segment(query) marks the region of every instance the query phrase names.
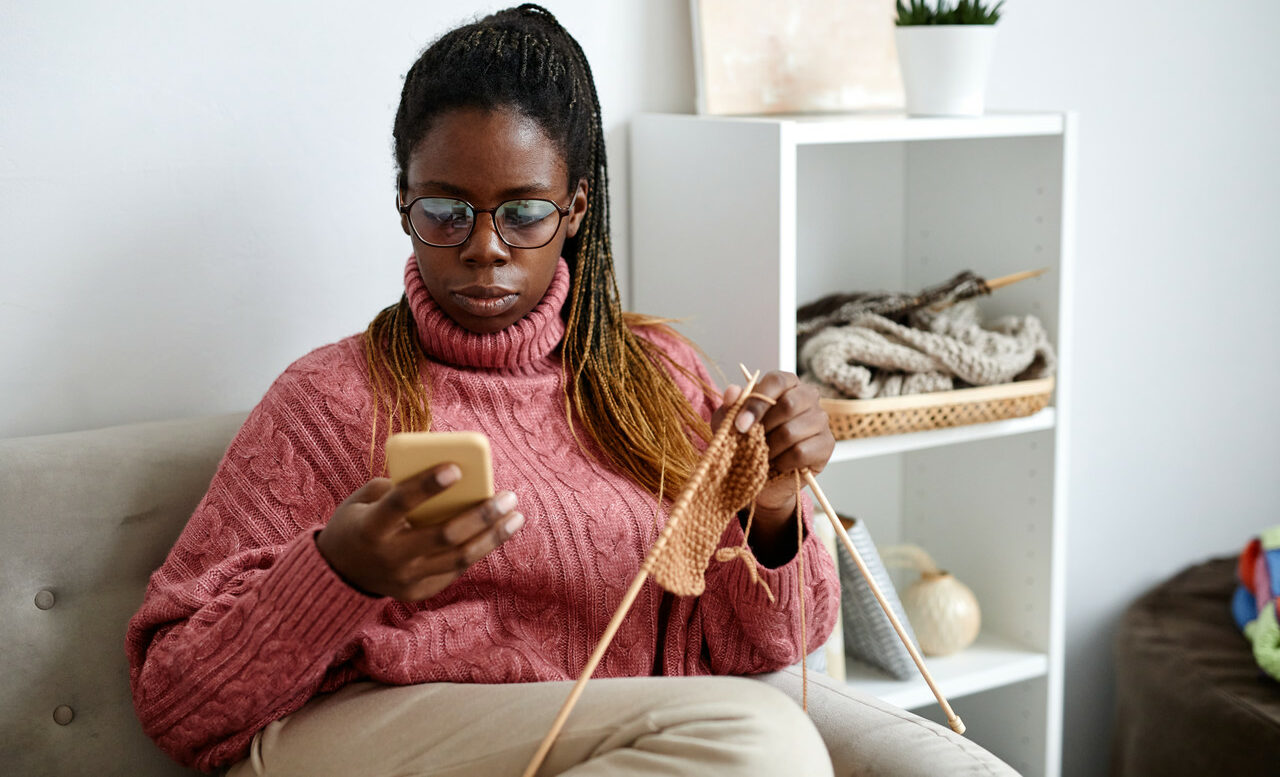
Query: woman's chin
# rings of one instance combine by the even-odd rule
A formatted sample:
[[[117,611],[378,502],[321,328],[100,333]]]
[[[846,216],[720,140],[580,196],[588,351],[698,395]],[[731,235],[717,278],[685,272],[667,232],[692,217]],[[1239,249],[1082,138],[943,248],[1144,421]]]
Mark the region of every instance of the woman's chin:
[[[466,330],[478,334],[490,334],[502,331],[523,318],[525,312],[514,310],[509,310],[500,315],[492,315],[478,316],[459,309],[445,311],[453,321]]]

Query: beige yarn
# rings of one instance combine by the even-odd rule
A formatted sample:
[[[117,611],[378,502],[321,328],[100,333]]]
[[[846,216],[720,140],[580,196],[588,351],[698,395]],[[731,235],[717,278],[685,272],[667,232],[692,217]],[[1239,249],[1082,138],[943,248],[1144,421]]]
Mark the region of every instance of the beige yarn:
[[[752,392],[758,372],[726,415],[668,516],[667,524],[643,567],[665,590],[681,596],[700,595],[705,589],[705,572],[714,551],[717,560],[723,562],[741,559],[747,566],[753,582],[762,585],[771,603],[777,601],[769,586],[759,576],[756,559],[747,541],[755,511],[754,501],[773,473],[769,465],[767,440],[762,424],[755,423],[744,433],[737,433],[734,422],[745,403],[752,396],[774,405],[773,399]],[[802,706],[807,712],[807,648],[803,556],[803,522],[800,517],[800,474],[794,471],[797,527],[798,599],[800,609],[803,701]],[[751,506],[741,546],[716,550],[728,521],[747,504]]]
[[[846,326],[829,327],[812,336],[800,350],[800,366],[805,380],[822,385],[824,396],[862,399],[953,389],[957,380],[975,386],[1052,376],[1057,364],[1053,346],[1041,322],[1034,316],[1006,316],[985,324],[975,302],[965,301],[936,312],[925,308],[912,312],[908,327],[876,314],[862,314]]]
[[[771,604],[776,603],[776,599],[768,583],[761,579],[757,567],[757,561],[749,547],[748,540],[754,516],[755,508],[754,502],[751,507],[745,527],[743,541],[740,546],[718,549],[715,554],[716,561],[729,562],[736,558],[740,559],[746,564],[753,583],[760,585],[764,590]],[[803,598],[803,589],[799,593]],[[799,493],[797,488],[797,500]]]

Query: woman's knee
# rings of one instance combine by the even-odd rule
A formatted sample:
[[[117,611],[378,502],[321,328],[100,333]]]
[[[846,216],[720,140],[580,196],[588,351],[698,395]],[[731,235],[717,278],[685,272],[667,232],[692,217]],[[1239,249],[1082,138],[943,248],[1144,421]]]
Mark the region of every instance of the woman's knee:
[[[678,704],[679,710],[670,710],[680,722],[669,719],[663,734],[673,743],[689,746],[693,739],[702,741],[689,747],[689,754],[715,765],[717,774],[764,775],[789,774],[820,777],[832,774],[830,758],[818,732],[803,710],[784,693],[756,681],[744,678],[721,677],[712,679],[695,698],[684,697]]]
[[[827,775],[832,773],[828,752],[818,731],[806,712],[783,692],[747,678],[733,678],[735,682],[744,686],[744,695],[751,720],[758,730],[767,752],[761,754],[762,760],[773,763],[768,774]]]

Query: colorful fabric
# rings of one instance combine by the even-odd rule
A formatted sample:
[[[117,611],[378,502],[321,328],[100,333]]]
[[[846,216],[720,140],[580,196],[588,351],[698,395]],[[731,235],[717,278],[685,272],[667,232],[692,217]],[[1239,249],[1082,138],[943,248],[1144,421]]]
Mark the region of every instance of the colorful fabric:
[[[559,346],[570,277],[563,261],[544,300],[525,319],[491,336],[463,331],[434,305],[411,257],[405,269],[406,291],[429,361],[424,367],[435,430],[479,430],[491,440],[495,488],[514,491],[527,521],[521,531],[428,602],[406,603],[363,595],[336,575],[315,547],[314,537],[339,503],[369,479],[372,399],[359,335],[316,350],[291,365],[273,384],[230,445],[208,490],[161,568],[152,577],[142,606],[129,625],[126,642],[135,707],[145,731],[179,762],[208,770],[243,758],[254,732],[302,707],[314,696],[362,679],[397,685],[433,682],[504,683],[576,679],[656,535],[653,494],[601,464],[588,439],[574,435],[566,420]],[[802,659],[796,557],[779,568],[756,570],[779,597],[772,603],[742,563],[711,565],[702,596],[675,597],[666,616],[665,643],[658,644],[663,590],[648,582],[597,669],[598,678],[651,674],[659,649],[668,675],[751,674],[776,670]],[[840,596],[834,564],[813,531],[804,544],[808,644],[821,644],[833,629]],[[659,330],[641,331],[675,361],[710,381],[692,347]],[[673,370],[677,383],[705,419],[715,410],[694,381]],[[744,541],[739,521],[730,520],[720,544],[733,548]],[[382,448],[378,445],[372,471],[382,473]]]
[[[1255,659],[1264,672],[1276,680],[1280,680],[1280,620],[1277,616],[1277,603],[1280,599],[1280,524],[1265,530],[1247,544],[1240,557],[1237,567],[1238,585],[1231,604],[1233,617],[1251,643]]]

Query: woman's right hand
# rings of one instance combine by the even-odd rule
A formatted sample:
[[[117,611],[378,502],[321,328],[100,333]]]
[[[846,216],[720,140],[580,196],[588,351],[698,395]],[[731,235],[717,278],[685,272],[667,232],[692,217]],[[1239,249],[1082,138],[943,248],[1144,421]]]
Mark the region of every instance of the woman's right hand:
[[[368,594],[389,596],[402,601],[422,601],[444,589],[472,565],[508,539],[523,525],[524,517],[515,511],[516,497],[512,492],[502,492],[444,522],[427,526],[414,526],[405,517],[420,503],[441,492],[460,478],[461,472],[455,464],[442,464],[397,484],[386,478],[371,479],[336,508],[326,527],[316,537],[317,548],[333,569],[349,583]]]

